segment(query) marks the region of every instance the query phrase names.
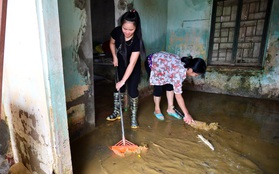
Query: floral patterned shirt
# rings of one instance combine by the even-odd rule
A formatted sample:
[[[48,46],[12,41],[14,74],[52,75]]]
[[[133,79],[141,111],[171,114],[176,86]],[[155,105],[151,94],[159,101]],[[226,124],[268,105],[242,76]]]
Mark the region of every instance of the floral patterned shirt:
[[[152,55],[151,59],[152,63],[150,62],[151,67],[150,81],[150,85],[159,85],[157,86],[168,84],[172,84],[174,89],[174,93],[177,94],[181,94],[182,92],[182,84],[183,82],[186,78],[186,73],[187,69],[183,67],[183,62],[181,62],[180,57],[177,55],[166,52],[161,51],[153,54]]]

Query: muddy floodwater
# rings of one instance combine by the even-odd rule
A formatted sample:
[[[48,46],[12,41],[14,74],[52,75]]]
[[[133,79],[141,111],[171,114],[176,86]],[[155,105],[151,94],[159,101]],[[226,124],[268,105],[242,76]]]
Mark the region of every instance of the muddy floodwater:
[[[99,97],[96,93],[96,129],[89,134],[71,143],[72,159],[74,174],[184,174],[188,173],[199,174],[203,174],[207,173],[214,174],[236,173],[247,174],[253,173],[257,174],[266,173],[274,174],[279,172],[279,101],[247,98],[224,95],[190,91],[184,91],[183,94],[186,104],[191,115],[196,120],[208,123],[218,123],[220,127],[216,130],[208,130],[208,131],[196,129],[186,124],[181,120],[176,119],[167,115],[167,104],[165,96],[162,97],[161,105],[161,109],[165,117],[165,121],[160,121],[153,115],[154,107],[152,96],[148,96],[140,100],[139,106],[138,117],[140,128],[134,130],[130,128],[130,124],[129,111],[123,112],[125,128],[125,135],[126,139],[137,145],[147,145],[148,150],[139,154],[133,154],[123,157],[118,156],[108,148],[122,139],[121,126],[121,121],[109,122],[105,121],[105,117],[112,112],[112,92],[108,89],[99,89],[103,97]],[[214,147],[214,151],[199,139],[197,135],[201,135],[209,141]]]

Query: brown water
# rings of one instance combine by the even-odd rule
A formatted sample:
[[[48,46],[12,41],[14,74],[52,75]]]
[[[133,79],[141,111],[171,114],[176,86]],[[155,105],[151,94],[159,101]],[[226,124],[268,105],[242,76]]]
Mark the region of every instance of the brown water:
[[[183,121],[167,116],[166,110],[167,105],[165,96],[162,100],[161,108],[165,117],[165,121],[158,121],[153,114],[154,106],[152,96],[146,97],[140,100],[138,116],[139,120],[140,128],[135,130],[130,129],[129,112],[124,112],[125,135],[126,139],[138,145],[148,144],[148,150],[140,154],[134,154],[124,157],[120,157],[114,154],[108,147],[113,145],[121,140],[121,126],[120,121],[110,122],[106,122],[105,117],[112,111],[112,97],[106,96],[107,94],[112,95],[112,93],[101,93],[104,96],[100,98],[96,95],[97,104],[96,106],[97,126],[96,130],[71,144],[74,174],[159,174],[210,173],[214,174],[221,173],[269,173],[274,174],[279,172],[279,102],[267,100],[236,97],[231,96],[189,91],[184,91],[184,98],[187,106],[194,119],[208,123],[214,122],[218,122],[220,126],[218,130],[213,130],[207,131],[195,129],[183,123]],[[214,152],[196,137],[199,133],[211,142],[215,149]]]

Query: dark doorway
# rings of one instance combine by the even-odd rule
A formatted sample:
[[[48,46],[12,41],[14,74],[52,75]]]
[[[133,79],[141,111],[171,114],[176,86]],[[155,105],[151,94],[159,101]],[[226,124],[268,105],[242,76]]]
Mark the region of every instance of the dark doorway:
[[[115,18],[114,1],[112,0],[91,0],[91,16],[92,28],[93,46],[96,46],[96,44],[101,44],[109,40],[111,31],[115,26]]]
[[[109,43],[110,37],[110,33],[115,26],[115,11],[114,0],[91,0],[91,14],[92,34],[93,48],[94,82],[95,104],[95,112],[96,120],[98,116],[99,117],[103,117],[103,121],[112,111],[113,102],[114,78],[114,73],[112,63],[112,58],[110,54]]]

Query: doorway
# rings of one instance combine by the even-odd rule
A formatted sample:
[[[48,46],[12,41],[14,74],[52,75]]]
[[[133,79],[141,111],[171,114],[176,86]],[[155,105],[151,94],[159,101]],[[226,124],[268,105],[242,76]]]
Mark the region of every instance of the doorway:
[[[91,0],[91,22],[92,26],[93,56],[94,65],[93,69],[94,73],[94,83],[95,105],[95,117],[104,117],[109,114],[107,110],[105,112],[102,108],[111,108],[113,104],[112,97],[113,91],[114,77],[114,73],[112,63],[112,58],[110,54],[109,43],[110,33],[115,26],[115,11],[114,0]]]

